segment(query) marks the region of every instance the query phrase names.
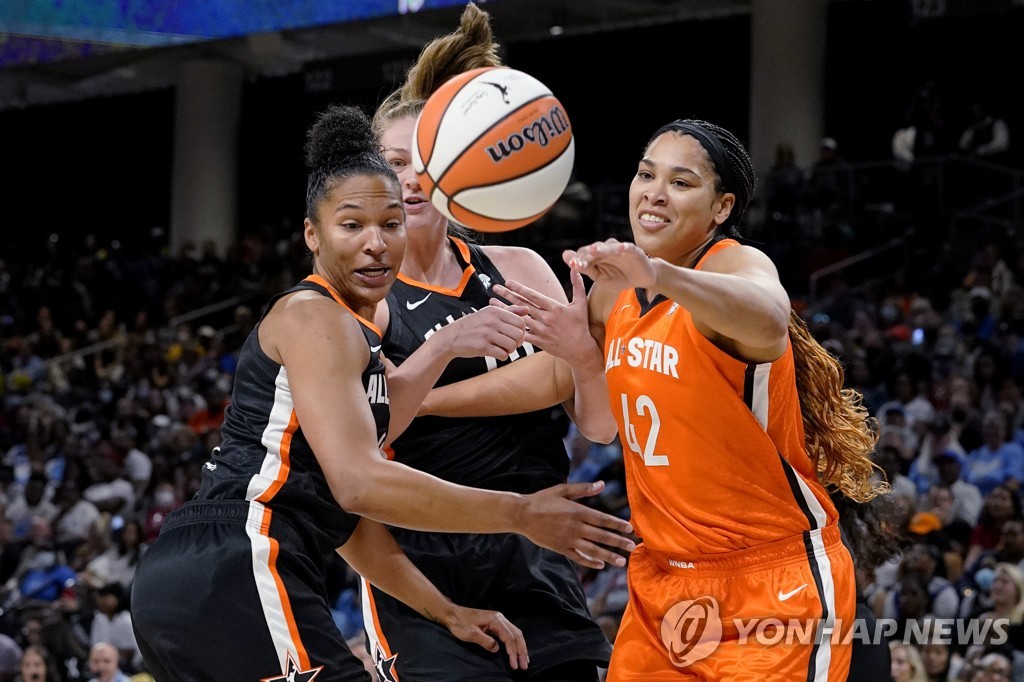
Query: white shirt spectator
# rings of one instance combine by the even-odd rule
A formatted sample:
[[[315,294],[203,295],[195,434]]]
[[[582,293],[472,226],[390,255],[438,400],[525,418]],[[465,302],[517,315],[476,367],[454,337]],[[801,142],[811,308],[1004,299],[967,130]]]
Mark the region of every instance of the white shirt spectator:
[[[80,499],[62,516],[55,523],[55,539],[60,544],[84,541],[88,536],[89,530],[102,515],[96,506],[90,500]]]
[[[91,485],[83,491],[83,497],[98,506],[105,502],[117,498],[124,500],[124,504],[115,513],[122,513],[133,508],[135,501],[135,490],[131,482],[121,477],[109,482],[98,482]]]

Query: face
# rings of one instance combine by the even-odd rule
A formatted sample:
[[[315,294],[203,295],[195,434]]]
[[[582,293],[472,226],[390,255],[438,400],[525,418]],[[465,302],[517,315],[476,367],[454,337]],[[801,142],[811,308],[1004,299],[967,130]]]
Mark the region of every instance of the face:
[[[1007,489],[1003,487],[995,487],[989,494],[986,499],[986,504],[991,514],[997,518],[1004,518],[1013,514],[1013,508],[1012,493]]]
[[[389,178],[372,175],[357,175],[336,183],[318,207],[315,225],[307,216],[304,234],[307,246],[314,255],[314,271],[325,278],[356,313],[371,320],[377,303],[385,297],[395,279],[405,251],[404,214],[399,190]]]
[[[1003,548],[1009,552],[1016,554],[1024,553],[1024,522],[1015,520],[1007,520],[1002,526],[1000,535]]]
[[[413,167],[412,154],[413,137],[416,119],[411,115],[391,121],[381,134],[381,143],[384,148],[384,155],[399,177],[406,214],[406,227],[412,240],[418,238],[423,231],[433,227],[436,234],[443,236],[447,233],[447,219],[429,200],[420,184],[419,179]]]
[[[909,679],[912,673],[912,667],[907,653],[904,647],[900,646],[893,649],[891,653],[891,675],[894,682],[904,682]]]
[[[32,649],[28,649],[23,654],[20,667],[22,679],[26,682],[43,682],[46,678],[47,669],[45,661],[40,653]]]
[[[1017,588],[1011,577],[1003,570],[997,567],[990,590],[990,595],[994,603],[1005,604],[1015,604],[1021,596],[1017,593]]]
[[[711,237],[716,227],[726,220],[736,197],[730,193],[719,196],[715,188],[717,175],[711,166],[707,153],[695,138],[674,132],[666,132],[657,138],[647,149],[630,186],[629,195],[631,227],[636,244],[652,257],[659,257],[676,265],[689,266],[697,252]]]
[[[941,644],[925,644],[920,648],[920,652],[923,664],[926,671],[929,675],[937,674],[945,671],[949,660],[949,650],[948,646]]]
[[[90,671],[97,677],[100,682],[108,682],[113,679],[119,667],[118,662],[118,655],[115,649],[111,646],[97,646],[90,652],[89,659],[89,663]]]

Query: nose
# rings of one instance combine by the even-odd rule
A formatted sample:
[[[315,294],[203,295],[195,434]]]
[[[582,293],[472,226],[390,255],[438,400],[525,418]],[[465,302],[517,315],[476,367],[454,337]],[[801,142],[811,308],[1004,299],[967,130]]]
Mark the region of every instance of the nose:
[[[664,205],[667,201],[667,196],[663,186],[659,183],[655,182],[645,187],[643,194],[643,198],[648,202],[654,205]]]
[[[418,191],[420,188],[419,178],[412,164],[408,164],[399,171],[398,175],[404,189],[414,192]]]
[[[383,229],[379,226],[367,228],[366,235],[366,239],[364,245],[364,252],[373,255],[379,255],[384,253],[387,249],[387,244],[384,238]]]

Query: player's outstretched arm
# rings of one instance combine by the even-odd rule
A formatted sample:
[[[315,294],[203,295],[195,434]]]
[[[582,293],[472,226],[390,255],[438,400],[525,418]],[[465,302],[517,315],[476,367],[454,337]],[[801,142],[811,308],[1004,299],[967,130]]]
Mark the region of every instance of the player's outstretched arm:
[[[524,318],[527,310],[521,306],[488,306],[441,328],[428,339],[399,366],[389,365],[387,379],[389,388],[391,417],[386,444],[393,442],[417,415],[423,400],[450,361],[456,358],[489,356],[504,360],[523,342],[526,325]]]
[[[521,533],[538,545],[563,554],[586,566],[600,568],[607,562],[623,563],[616,550],[631,551],[634,543],[623,535],[632,530],[628,522],[573,501],[601,490],[588,485],[560,486],[530,495],[484,490],[457,485],[384,458],[379,450],[374,420],[360,376],[371,352],[355,319],[321,296],[287,306],[289,315],[265,318],[272,352],[279,353],[285,366],[296,418],[317,458],[335,500],[344,510],[385,523],[417,530],[477,533]]]
[[[498,652],[499,642],[504,645],[512,670],[526,669],[529,661],[527,648],[522,632],[500,612],[459,606],[455,604],[437,589],[407,557],[385,526],[377,522],[363,518],[346,544],[337,549],[338,554],[360,575],[381,590],[402,602],[424,617],[445,627],[458,639],[478,645],[490,652]]]

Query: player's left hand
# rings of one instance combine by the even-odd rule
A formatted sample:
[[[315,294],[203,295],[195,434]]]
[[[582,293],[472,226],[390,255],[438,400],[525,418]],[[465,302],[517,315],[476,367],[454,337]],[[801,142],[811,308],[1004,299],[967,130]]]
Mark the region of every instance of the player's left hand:
[[[493,653],[500,649],[499,640],[504,646],[509,658],[510,667],[514,670],[524,670],[528,667],[529,657],[522,631],[514,625],[500,612],[470,608],[455,605],[452,617],[445,624],[453,636],[463,641],[476,644]]]
[[[572,364],[588,347],[596,345],[589,331],[588,303],[582,276],[575,268],[570,273],[572,288],[572,299],[567,304],[553,299],[517,281],[509,280],[505,286],[495,284],[493,288],[494,293],[527,310],[526,340],[547,352]],[[499,299],[491,299],[490,305],[505,306]]]

